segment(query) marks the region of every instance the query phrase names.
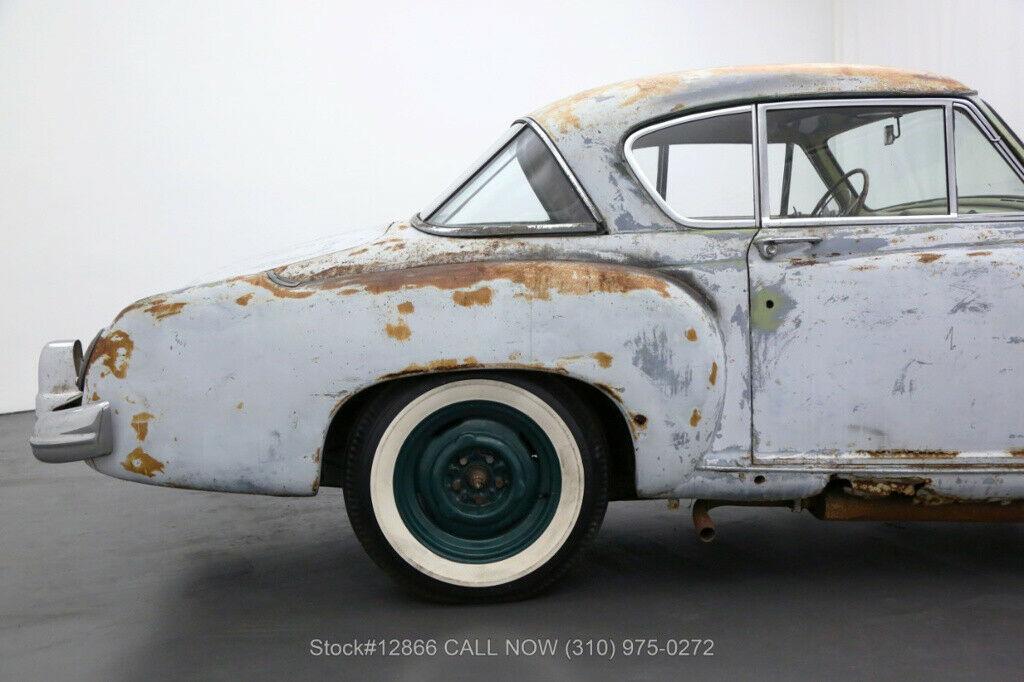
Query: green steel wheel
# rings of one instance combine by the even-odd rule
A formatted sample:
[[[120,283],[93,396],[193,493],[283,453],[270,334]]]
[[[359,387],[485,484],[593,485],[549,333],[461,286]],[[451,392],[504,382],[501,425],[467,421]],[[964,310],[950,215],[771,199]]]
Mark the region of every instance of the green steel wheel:
[[[603,432],[570,387],[556,379],[482,373],[395,383],[367,405],[350,439],[345,501],[354,530],[373,559],[399,580],[431,598],[466,600],[524,597],[546,586],[561,574],[600,525],[606,505],[606,469]]]

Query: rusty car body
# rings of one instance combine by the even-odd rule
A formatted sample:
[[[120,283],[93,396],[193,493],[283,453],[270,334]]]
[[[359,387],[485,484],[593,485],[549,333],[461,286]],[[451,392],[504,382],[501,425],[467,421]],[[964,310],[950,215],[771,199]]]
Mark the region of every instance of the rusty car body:
[[[973,90],[955,80],[879,67],[797,65],[692,70],[587,90],[520,119],[486,156],[434,204],[368,243],[270,269],[146,298],[123,309],[84,354],[78,341],[55,342],[43,350],[33,449],[42,461],[84,461],[103,474],[147,484],[232,492],[306,496],[347,481],[345,450],[358,415],[384,386],[433,378],[541,376],[571,388],[579,405],[598,416],[606,449],[608,498],[693,498],[702,538],[714,535],[706,510],[723,503],[788,505],[831,518],[1019,519],[1024,489],[1024,408],[1017,396],[1024,376],[1024,197],[1012,188],[1024,178],[1024,150],[1011,130]],[[542,143],[589,216],[576,220],[437,220],[438,211],[524,133]],[[688,215],[672,194],[700,203],[670,183],[700,183],[687,158],[708,159],[715,147],[689,149],[689,144],[732,144],[729,157],[744,160],[723,176],[747,178],[730,192],[751,206],[737,215]],[[965,194],[975,167],[1001,192]],[[502,580],[476,584],[432,574],[440,582],[493,590]],[[857,168],[839,162],[863,157],[876,166]]]

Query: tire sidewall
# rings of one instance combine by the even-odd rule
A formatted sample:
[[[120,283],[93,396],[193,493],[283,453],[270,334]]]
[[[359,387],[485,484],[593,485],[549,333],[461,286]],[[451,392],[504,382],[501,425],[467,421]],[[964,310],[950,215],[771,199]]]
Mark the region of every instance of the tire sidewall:
[[[345,491],[346,503],[353,528],[371,557],[396,579],[427,597],[447,601],[474,601],[525,597],[541,589],[560,576],[601,524],[606,506],[607,473],[602,432],[574,392],[557,380],[490,373],[463,373],[396,383],[388,387],[370,404],[350,442]],[[524,402],[511,405],[533,419],[538,415],[546,415],[551,419],[540,425],[550,439],[552,427],[563,431],[554,440],[562,472],[562,494],[573,507],[571,522],[556,525],[558,513],[539,538],[521,552],[492,564],[464,564],[439,557],[413,538],[393,507],[394,490],[387,472],[393,472],[393,460],[416,415],[425,416],[444,404],[453,404],[482,389],[489,396],[520,396]],[[453,398],[451,403],[438,402],[438,395]],[[382,484],[387,483],[391,500],[383,493]],[[567,457],[576,458],[567,469]],[[502,567],[497,571],[482,567]]]

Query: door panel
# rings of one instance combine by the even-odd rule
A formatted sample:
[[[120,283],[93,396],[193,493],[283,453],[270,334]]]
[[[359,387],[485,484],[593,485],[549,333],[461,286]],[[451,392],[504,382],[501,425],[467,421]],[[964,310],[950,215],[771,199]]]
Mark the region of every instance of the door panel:
[[[755,460],[766,462],[838,460],[858,464],[916,465],[926,461],[944,465],[983,464],[1024,465],[1024,342],[1024,223],[978,223],[764,228],[754,242],[777,237],[820,237],[820,243],[782,243],[772,258],[750,248],[753,423]]]

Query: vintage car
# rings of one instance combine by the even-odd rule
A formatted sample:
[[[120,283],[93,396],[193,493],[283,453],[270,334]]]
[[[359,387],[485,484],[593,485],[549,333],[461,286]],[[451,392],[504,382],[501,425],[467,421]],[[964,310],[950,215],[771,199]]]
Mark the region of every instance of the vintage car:
[[[690,498],[701,538],[714,536],[708,509],[721,504],[788,506],[826,519],[1023,520],[1024,479],[1024,150],[1019,139],[975,92],[955,80],[885,68],[833,65],[699,69],[589,89],[515,121],[478,163],[429,206],[371,243],[137,301],[123,310],[83,353],[78,340],[49,343],[41,355],[33,452],[43,462],[84,461],[103,474],[154,485],[271,495],[314,496],[321,486],[342,487],[352,528],[372,558],[397,580],[432,598],[459,600],[518,598],[536,592],[560,576],[598,530],[609,499]]]

